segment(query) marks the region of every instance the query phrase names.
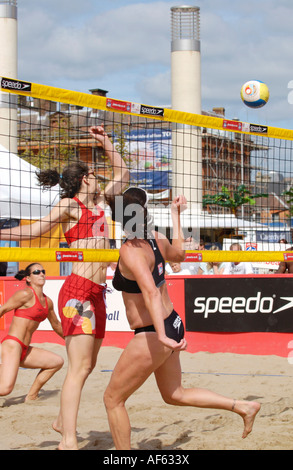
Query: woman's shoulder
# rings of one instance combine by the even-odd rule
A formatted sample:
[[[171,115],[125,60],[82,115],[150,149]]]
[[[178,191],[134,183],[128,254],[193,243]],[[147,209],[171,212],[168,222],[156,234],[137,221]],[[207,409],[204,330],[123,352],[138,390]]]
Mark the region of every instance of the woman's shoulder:
[[[55,207],[59,206],[60,207],[77,207],[79,205],[78,202],[77,198],[70,198],[66,197],[61,199],[60,200],[56,205]]]
[[[119,251],[120,257],[122,260],[135,261],[139,258],[145,256],[149,249],[149,245],[146,240],[135,238],[131,239],[127,239],[122,245]]]
[[[138,267],[146,266],[148,262],[148,255],[147,244],[145,240],[135,239],[129,239],[124,242],[119,251],[119,264],[121,269],[132,272],[136,271]],[[124,272],[123,275],[128,276]]]
[[[21,298],[23,301],[23,303],[27,303],[26,302],[31,300],[34,296],[34,289],[28,286],[24,288],[19,290],[15,293],[15,297]]]
[[[77,217],[77,213],[80,207],[78,200],[71,198],[62,198],[55,206],[53,210],[57,211],[58,215],[59,213],[59,219],[61,216],[61,220],[65,220],[68,216],[70,218],[72,215],[75,219]],[[73,214],[70,213],[73,212]]]

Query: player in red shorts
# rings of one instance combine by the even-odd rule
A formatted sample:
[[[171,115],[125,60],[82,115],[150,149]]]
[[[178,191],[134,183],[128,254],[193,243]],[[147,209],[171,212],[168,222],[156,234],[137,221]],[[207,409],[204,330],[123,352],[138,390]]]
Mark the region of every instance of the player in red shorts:
[[[61,404],[59,416],[53,424],[53,428],[62,434],[62,439],[59,445],[59,449],[77,449],[76,427],[78,411],[82,389],[87,378],[95,366],[99,350],[104,336],[106,319],[105,296],[107,263],[95,262],[74,262],[72,269],[72,273],[65,281],[60,292],[58,303],[60,316],[65,338],[68,357],[68,369],[61,395]],[[73,162],[64,169],[61,176],[56,170],[39,171],[38,178],[41,186],[45,189],[59,184],[61,189],[61,198],[59,202],[46,217],[35,223],[14,228],[0,231],[0,238],[6,240],[21,240],[35,238],[47,232],[61,222],[64,235],[70,248],[75,249],[98,249],[109,248],[108,229],[103,206],[106,198],[121,193],[128,182],[129,174],[124,161],[116,150],[102,126],[90,128],[91,136],[103,145],[105,154],[110,160],[113,170],[113,177],[102,192],[94,170],[81,161]]]

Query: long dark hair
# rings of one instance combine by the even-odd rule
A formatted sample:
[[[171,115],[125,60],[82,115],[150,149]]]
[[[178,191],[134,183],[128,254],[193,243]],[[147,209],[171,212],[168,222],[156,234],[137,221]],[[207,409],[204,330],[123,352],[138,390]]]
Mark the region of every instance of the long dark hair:
[[[130,187],[121,195],[112,197],[107,200],[112,212],[112,219],[117,222],[121,223],[124,230],[129,238],[133,238],[133,237],[146,239],[153,238],[152,231],[154,227],[153,225],[153,221],[147,209],[148,197],[146,192],[143,188],[137,187]]]
[[[25,277],[30,276],[31,272],[31,267],[37,264],[39,264],[38,262],[34,262],[29,265],[24,269],[18,271],[18,273],[16,273],[14,277],[18,280],[22,281]]]
[[[48,189],[58,184],[59,184],[61,189],[60,194],[61,199],[66,198],[72,198],[78,193],[80,189],[83,176],[87,176],[89,172],[89,168],[87,164],[83,162],[77,161],[64,168],[61,175],[56,169],[41,170],[36,173],[38,180],[39,185],[43,187],[43,189]]]

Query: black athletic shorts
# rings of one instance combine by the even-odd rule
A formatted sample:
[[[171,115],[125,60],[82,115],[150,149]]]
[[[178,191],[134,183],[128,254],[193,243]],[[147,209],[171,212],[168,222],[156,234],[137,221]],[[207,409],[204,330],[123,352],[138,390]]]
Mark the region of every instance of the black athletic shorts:
[[[171,339],[175,340],[178,344],[184,336],[184,328],[183,323],[180,317],[176,312],[174,309],[171,314],[164,320],[165,330],[166,336]],[[138,328],[134,330],[135,335],[136,334],[142,332],[154,332],[156,331],[153,325],[149,325],[149,326]]]

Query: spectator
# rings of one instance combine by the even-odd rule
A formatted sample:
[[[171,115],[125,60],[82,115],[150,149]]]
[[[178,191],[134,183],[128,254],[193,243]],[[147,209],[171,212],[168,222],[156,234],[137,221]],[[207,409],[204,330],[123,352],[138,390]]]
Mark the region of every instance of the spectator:
[[[189,269],[185,268],[183,268],[180,262],[169,262],[169,265],[172,271],[168,270],[168,275],[190,275],[191,273]]]
[[[206,275],[221,274],[223,273],[224,265],[223,263],[215,262],[202,262],[204,263],[200,263],[197,275]],[[213,246],[209,249],[216,251],[220,248],[216,245],[211,245]]]
[[[196,248],[200,251],[206,250],[205,249],[205,243],[203,239],[200,239],[198,248]]]
[[[289,262],[283,261],[285,262],[280,262],[279,266],[275,274],[281,274],[286,273],[290,274],[293,273],[293,262]],[[293,251],[293,246],[289,248],[284,251]]]
[[[225,275],[234,274],[253,274],[253,267],[251,263],[249,262],[226,262],[224,266],[223,274]],[[232,251],[238,251],[242,250],[241,244],[237,243],[233,243],[230,247],[231,252]]]

